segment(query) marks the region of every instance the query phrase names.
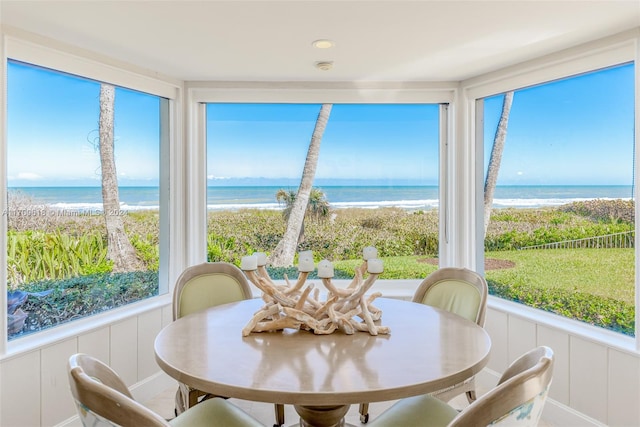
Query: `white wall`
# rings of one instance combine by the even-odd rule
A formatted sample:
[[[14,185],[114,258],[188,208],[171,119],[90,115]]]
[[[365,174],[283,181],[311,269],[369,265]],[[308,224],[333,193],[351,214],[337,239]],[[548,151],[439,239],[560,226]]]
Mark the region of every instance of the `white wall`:
[[[603,424],[613,426],[640,426],[640,355],[633,350],[634,344],[633,339],[554,315],[525,307],[519,304],[490,297],[485,327],[492,339],[491,357],[486,370],[485,384],[494,384],[509,363],[529,349],[545,344],[554,350],[555,358],[554,374],[544,418],[556,426],[586,426]]]
[[[173,382],[160,371],[155,361],[153,342],[160,330],[172,320],[170,300],[166,300],[164,306],[143,309],[139,313],[103,323],[97,321],[94,328],[0,360],[0,425],[4,427],[21,427],[52,426],[64,423],[67,419],[76,417],[76,409],[72,402],[67,373],[67,361],[72,354],[80,352],[91,354],[114,368],[130,388],[137,400],[144,401],[170,386]]]

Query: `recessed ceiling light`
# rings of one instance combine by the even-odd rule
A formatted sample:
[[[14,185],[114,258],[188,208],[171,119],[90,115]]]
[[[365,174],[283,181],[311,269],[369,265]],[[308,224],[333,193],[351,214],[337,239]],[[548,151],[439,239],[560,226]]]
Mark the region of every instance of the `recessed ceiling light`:
[[[316,62],[315,67],[323,71],[327,71],[332,69],[333,67],[333,61],[319,61],[321,62]]]
[[[312,44],[315,48],[322,49],[326,49],[330,48],[334,46],[334,42],[330,40],[326,39],[318,39],[320,40],[315,40]]]

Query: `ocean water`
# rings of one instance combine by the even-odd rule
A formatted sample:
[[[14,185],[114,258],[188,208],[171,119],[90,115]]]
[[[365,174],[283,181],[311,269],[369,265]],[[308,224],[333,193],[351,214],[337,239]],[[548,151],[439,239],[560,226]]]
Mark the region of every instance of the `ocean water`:
[[[325,186],[320,188],[326,195],[329,202],[333,208],[358,208],[397,207],[409,210],[430,210],[438,207],[438,189],[434,186]],[[593,199],[623,199],[628,200],[632,198],[632,186],[577,186],[497,186],[494,200],[494,208],[531,208],[547,206],[558,206],[575,201],[581,201]],[[277,210],[283,208],[275,199],[276,192],[281,189],[290,190],[297,190],[297,188],[270,186],[242,186],[230,187],[217,186],[207,188],[207,206],[209,210],[234,210],[246,208]],[[10,187],[9,191],[18,191],[31,197],[36,204],[48,205],[54,208],[80,211],[101,210],[102,205],[101,187]],[[122,210],[158,210],[159,191],[157,187],[120,187],[119,192]]]

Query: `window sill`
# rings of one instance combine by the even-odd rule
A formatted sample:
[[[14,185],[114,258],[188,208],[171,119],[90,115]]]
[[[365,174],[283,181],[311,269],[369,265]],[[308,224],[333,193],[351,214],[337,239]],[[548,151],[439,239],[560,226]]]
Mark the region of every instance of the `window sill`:
[[[7,359],[72,337],[77,336],[133,316],[171,304],[171,294],[152,298],[52,328],[47,330],[10,341],[7,345],[7,351],[0,356],[0,360]],[[640,352],[636,347],[636,342],[635,338],[584,323],[493,296],[488,297],[488,308],[507,313],[551,328],[563,330],[569,334],[590,341],[605,344],[616,349],[636,355]],[[381,280],[375,283],[372,290],[382,293],[382,297],[403,299],[410,300],[421,280]],[[340,287],[347,287],[351,280],[334,280],[334,284]],[[258,289],[252,286],[254,297],[260,297],[261,293]]]
[[[12,340],[7,343],[7,350],[4,354],[0,355],[0,360],[8,359],[27,352],[55,343],[104,327],[105,325],[112,324],[124,319],[171,304],[171,294],[165,294],[165,295],[154,297],[81,319],[70,322]]]
[[[636,339],[626,335],[558,315],[518,303],[489,295],[487,304],[488,308],[507,313],[528,320],[535,322],[537,324],[564,331],[568,334],[582,339],[600,344],[604,344],[615,349],[635,355],[640,354],[640,352],[636,346]]]

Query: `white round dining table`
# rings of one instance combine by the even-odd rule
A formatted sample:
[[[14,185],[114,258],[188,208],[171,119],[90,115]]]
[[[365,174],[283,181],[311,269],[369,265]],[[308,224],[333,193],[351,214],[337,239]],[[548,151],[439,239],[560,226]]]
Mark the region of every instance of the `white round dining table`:
[[[156,336],[155,347],[156,360],[162,370],[178,381],[211,394],[247,400],[293,405],[301,418],[301,425],[325,427],[341,425],[351,404],[387,401],[433,392],[459,383],[478,373],[488,363],[491,341],[485,330],[476,324],[452,313],[422,304],[380,297],[373,304],[383,311],[379,324],[390,327],[390,334],[373,336],[366,332],[357,332],[351,335],[338,331],[328,335],[316,335],[309,331],[286,329],[281,331],[253,333],[243,338],[241,331],[264,303],[261,299],[252,299],[213,307],[178,319],[167,326]]]

